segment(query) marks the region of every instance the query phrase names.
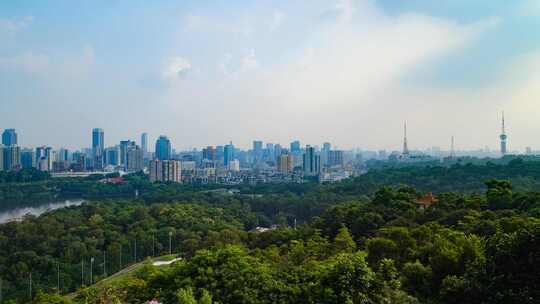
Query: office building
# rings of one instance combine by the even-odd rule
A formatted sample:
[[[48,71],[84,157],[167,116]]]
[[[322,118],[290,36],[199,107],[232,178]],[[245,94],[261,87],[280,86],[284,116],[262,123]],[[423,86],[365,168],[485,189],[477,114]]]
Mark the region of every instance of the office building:
[[[99,170],[103,169],[104,163],[104,133],[103,129],[99,128],[95,128],[92,132],[92,145],[93,161],[94,169]]]
[[[119,164],[125,167],[126,167],[127,161],[127,154],[128,148],[135,145],[135,142],[130,140],[123,140],[125,141],[121,141],[119,146],[120,146]]]
[[[18,143],[18,138],[15,129],[5,129],[2,135],[2,143],[4,146],[8,146],[17,145]]]
[[[303,156],[303,163],[304,175],[309,177],[313,176],[317,176],[320,172],[320,156],[316,154],[315,148],[308,145]]]
[[[129,172],[137,172],[143,170],[144,166],[144,154],[142,148],[136,145],[132,145],[128,147],[127,152],[126,170]]]
[[[146,133],[142,133],[141,138],[141,148],[145,156],[148,152],[148,134]]]
[[[0,171],[4,171],[4,146],[0,144]]]
[[[42,147],[37,147],[35,150],[35,163],[38,170],[45,171],[51,171],[52,169],[53,158],[52,157],[52,149],[51,147],[41,146]]]
[[[284,174],[288,174],[292,172],[294,168],[294,159],[292,155],[290,154],[282,154],[284,155],[279,155],[277,158],[277,168],[279,172]]]
[[[4,146],[2,150],[3,150],[3,170],[8,171],[21,169],[20,162],[20,154],[21,150],[19,146],[13,145],[9,146]]]
[[[263,143],[264,142],[256,140],[258,141],[253,141],[252,154],[253,152],[253,163],[256,164],[257,164],[262,161],[263,155]]]
[[[239,172],[240,170],[240,161],[235,159],[230,161],[229,162],[228,167],[229,171],[235,172]]]
[[[290,145],[290,152],[294,154],[301,154],[301,148],[300,141],[296,140],[297,141],[293,141]]]
[[[169,160],[172,158],[171,143],[169,139],[165,136],[161,135],[156,142],[155,151],[155,157],[159,160]]]
[[[323,166],[329,166],[329,154],[331,150],[331,144],[327,142],[326,141],[323,145],[323,147],[321,150],[321,162]]]
[[[234,160],[234,146],[231,141],[230,144],[224,146],[224,159],[223,164],[226,166],[224,167],[228,167],[230,161]]]
[[[213,146],[209,146],[205,148],[203,148],[202,155],[203,160],[207,160],[214,161],[216,160],[216,150]]]
[[[344,151],[340,150],[332,150],[328,151],[327,165],[330,167],[343,167],[344,165]]]
[[[21,152],[21,166],[23,169],[27,169],[36,167],[36,165],[35,161],[36,161],[35,153],[36,152],[31,149],[23,149]]]
[[[108,166],[116,166],[120,165],[120,149],[119,145],[114,147],[110,147],[105,149],[104,157],[105,159],[105,165]]]
[[[174,160],[161,160],[157,159],[150,162],[150,182],[172,182],[181,183],[181,168],[180,161]]]

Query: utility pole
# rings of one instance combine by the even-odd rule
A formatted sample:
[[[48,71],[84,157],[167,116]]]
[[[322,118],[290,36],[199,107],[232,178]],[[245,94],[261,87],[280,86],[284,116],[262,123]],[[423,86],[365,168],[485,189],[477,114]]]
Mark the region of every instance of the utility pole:
[[[57,293],[60,294],[60,272],[59,261],[57,261]],[[1,304],[1,301],[0,303]]]
[[[82,259],[81,262],[81,287],[84,286],[84,259]]]
[[[153,232],[152,237],[152,256],[155,257],[155,235]]]
[[[171,230],[169,233],[169,253],[171,256],[172,252],[172,234],[173,234]]]
[[[104,249],[103,254],[103,275],[104,277],[108,276],[106,274],[106,252]]]
[[[90,285],[94,284],[93,283],[93,269],[94,257],[92,257],[90,261],[91,262],[90,273]]]
[[[122,264],[122,251],[123,247],[124,246],[120,245],[119,258],[120,269],[118,270],[121,270],[123,265]]]
[[[29,276],[29,298],[31,302],[32,300],[32,273],[30,273]]]
[[[137,240],[135,237],[134,244],[134,263],[138,262],[137,261]]]

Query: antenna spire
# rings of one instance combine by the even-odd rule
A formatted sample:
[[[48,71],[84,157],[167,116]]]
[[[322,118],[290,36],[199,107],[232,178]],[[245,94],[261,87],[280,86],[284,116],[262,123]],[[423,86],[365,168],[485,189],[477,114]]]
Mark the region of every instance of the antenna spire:
[[[407,140],[407,124],[405,120],[404,125],[404,137],[403,150],[403,154],[408,156],[409,152]]]
[[[504,110],[502,113],[502,134],[506,134],[505,129],[505,119]]]

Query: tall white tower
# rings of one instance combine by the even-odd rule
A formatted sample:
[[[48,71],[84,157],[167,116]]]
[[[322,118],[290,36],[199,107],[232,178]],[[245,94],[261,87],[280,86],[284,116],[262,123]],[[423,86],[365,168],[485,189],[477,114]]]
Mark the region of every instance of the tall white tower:
[[[505,127],[505,123],[504,110],[502,113],[502,132],[500,136],[500,151],[502,156],[506,155],[507,153],[507,138]]]
[[[407,125],[405,121],[404,126],[404,135],[403,150],[403,154],[404,156],[408,156],[409,154],[409,152],[407,140]]]

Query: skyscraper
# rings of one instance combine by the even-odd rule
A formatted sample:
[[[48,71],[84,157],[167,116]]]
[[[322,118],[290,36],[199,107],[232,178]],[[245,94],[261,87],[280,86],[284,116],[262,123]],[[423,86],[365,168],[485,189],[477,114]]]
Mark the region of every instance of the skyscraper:
[[[502,132],[500,136],[500,151],[502,156],[503,156],[507,154],[507,137],[505,127],[505,121],[504,112],[502,112]]]
[[[304,175],[307,176],[317,176],[320,172],[320,156],[316,154],[315,148],[308,145],[303,156],[303,161]]]
[[[11,145],[3,148],[3,166],[5,171],[15,170],[20,169],[20,147],[15,145]]]
[[[300,141],[297,140],[292,142],[291,141],[290,148],[291,153],[296,154],[300,154],[301,150]]]
[[[253,161],[256,165],[257,164],[262,161],[263,155],[263,142],[258,140],[254,141],[253,142]]]
[[[104,161],[104,133],[103,129],[99,128],[95,128],[92,132],[92,151],[93,155],[94,169],[99,169],[99,170],[103,169]]]
[[[128,147],[127,152],[126,171],[131,172],[135,172],[143,170],[144,165],[143,160],[143,151],[139,146],[135,145],[132,145]]]
[[[35,150],[35,163],[37,168],[42,171],[48,171],[52,170],[52,161],[53,163],[52,154],[52,148],[50,147],[43,146],[41,147],[37,147]]]
[[[148,134],[146,133],[142,133],[141,138],[141,148],[144,154],[147,154],[148,152]]]
[[[180,161],[174,160],[161,160],[157,159],[150,162],[150,182],[174,182],[178,183],[181,182],[181,168]]]
[[[18,138],[15,129],[5,129],[2,135],[2,144],[6,146],[18,145]]]
[[[4,167],[4,146],[0,144],[0,171],[4,171],[5,170]]]
[[[224,164],[227,168],[228,166],[230,161],[234,160],[234,146],[231,141],[230,144],[224,146]]]
[[[325,142],[321,151],[321,162],[323,166],[329,166],[329,154],[331,149],[331,145],[329,142]]]
[[[156,158],[159,160],[170,160],[171,158],[171,145],[170,141],[166,136],[162,135],[161,135],[156,142],[155,150]]]
[[[292,172],[294,167],[293,160],[293,156],[289,154],[282,154],[277,157],[277,166],[278,172],[285,174],[291,173]]]
[[[27,169],[35,167],[35,152],[31,149],[26,149],[21,151],[21,166],[23,169]]]
[[[123,140],[125,141],[120,141],[120,146],[119,164],[124,166],[125,168],[127,164],[127,155],[128,147],[135,145],[135,142],[134,142],[130,140]]]

